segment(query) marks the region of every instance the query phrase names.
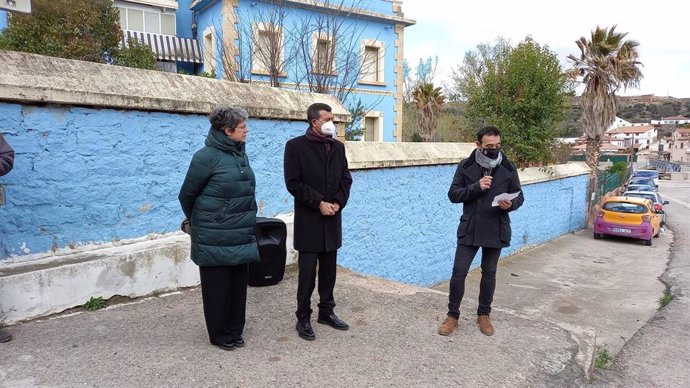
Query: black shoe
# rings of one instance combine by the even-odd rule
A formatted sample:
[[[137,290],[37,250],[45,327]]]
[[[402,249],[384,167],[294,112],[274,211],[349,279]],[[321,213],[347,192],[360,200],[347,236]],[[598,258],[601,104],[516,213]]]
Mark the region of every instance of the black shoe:
[[[0,329],[0,343],[3,343],[11,341],[13,337],[9,332]]]
[[[228,342],[218,343],[211,343],[215,346],[221,349],[226,351],[230,351],[234,350],[235,346],[235,343],[231,341],[226,341]]]
[[[242,336],[236,336],[232,341],[235,347],[240,348],[244,347],[245,346],[245,342]]]
[[[316,339],[314,338],[316,338],[312,328],[310,322],[300,322],[298,321],[296,325],[296,329],[298,332],[299,337],[303,338],[303,339],[311,341]]]
[[[327,316],[319,316],[317,322],[321,324],[326,324],[330,326],[335,329],[342,330],[349,330],[349,325],[340,319],[334,314],[331,314]]]

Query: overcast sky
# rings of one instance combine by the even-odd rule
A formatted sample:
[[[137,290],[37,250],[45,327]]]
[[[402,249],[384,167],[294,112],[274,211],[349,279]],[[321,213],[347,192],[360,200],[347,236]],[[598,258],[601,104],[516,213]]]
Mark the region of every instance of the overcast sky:
[[[405,29],[404,55],[413,69],[421,58],[439,56],[439,69],[437,73],[437,82],[447,82],[452,67],[462,63],[465,52],[474,50],[479,43],[494,43],[499,36],[509,39],[515,45],[529,35],[541,45],[548,45],[551,50],[557,53],[563,65],[567,64],[566,58],[568,54],[580,54],[575,42],[581,36],[590,37],[590,33],[597,25],[605,27],[617,24],[617,31],[628,32],[627,39],[638,40],[643,76],[639,89],[630,89],[618,94],[625,95],[654,94],[658,96],[690,97],[690,37],[687,19],[690,14],[690,3],[682,1],[659,0],[645,3],[646,7],[641,7],[638,2],[605,0],[552,1],[480,0],[468,1],[456,0],[403,0],[404,17],[415,20],[416,24]]]

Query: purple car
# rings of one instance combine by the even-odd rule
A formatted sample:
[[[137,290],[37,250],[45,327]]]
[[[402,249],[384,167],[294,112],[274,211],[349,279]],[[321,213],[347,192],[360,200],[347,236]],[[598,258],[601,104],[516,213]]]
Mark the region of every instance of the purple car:
[[[594,227],[593,234],[595,239],[599,239],[603,236],[608,235],[612,235],[621,236],[644,240],[646,245],[652,245],[652,239],[659,236],[661,225],[661,215],[663,211],[659,212],[655,211],[652,201],[648,199],[632,197],[619,197],[610,197],[602,206],[594,223]]]

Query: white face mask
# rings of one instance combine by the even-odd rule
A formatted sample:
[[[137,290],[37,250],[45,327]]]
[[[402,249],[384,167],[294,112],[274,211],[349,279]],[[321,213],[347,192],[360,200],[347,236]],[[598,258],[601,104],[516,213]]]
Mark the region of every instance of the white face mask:
[[[333,122],[329,121],[324,123],[321,127],[321,131],[324,136],[328,136],[332,137],[335,136],[336,128]]]

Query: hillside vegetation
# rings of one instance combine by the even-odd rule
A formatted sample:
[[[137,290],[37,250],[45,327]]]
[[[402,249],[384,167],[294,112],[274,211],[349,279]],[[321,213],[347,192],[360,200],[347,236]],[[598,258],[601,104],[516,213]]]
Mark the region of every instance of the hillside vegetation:
[[[619,97],[619,108],[617,116],[632,123],[647,123],[651,120],[658,120],[663,117],[674,116],[683,116],[690,117],[690,98],[661,97],[647,95],[641,96]],[[463,115],[465,103],[460,101],[448,102],[440,120],[435,141],[443,142],[472,141],[477,129],[468,127]],[[557,131],[560,137],[578,137],[583,133],[579,121],[581,114],[578,101],[578,97],[574,97],[566,120]],[[414,140],[414,113],[412,107],[405,107],[404,111],[403,134],[405,142]]]

